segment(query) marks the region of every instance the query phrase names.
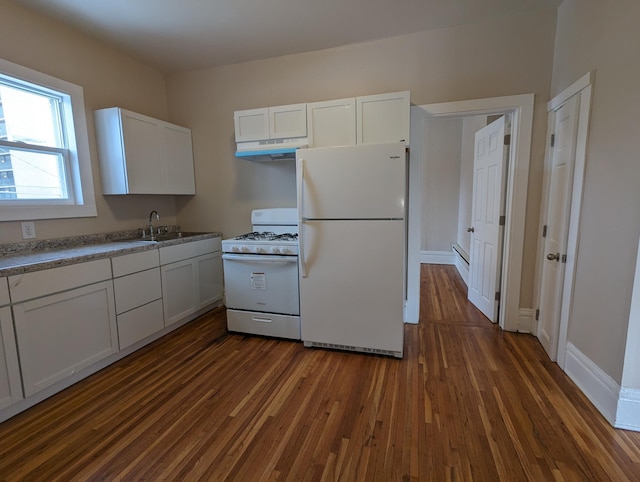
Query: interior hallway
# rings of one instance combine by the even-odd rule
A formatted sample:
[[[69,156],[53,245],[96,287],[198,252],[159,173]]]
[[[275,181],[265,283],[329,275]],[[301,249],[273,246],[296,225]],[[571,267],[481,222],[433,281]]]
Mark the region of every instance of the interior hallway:
[[[422,265],[422,309],[420,325],[405,325],[405,359],[303,348],[302,343],[226,334],[224,310],[218,309],[0,425],[0,479],[5,480],[284,480],[399,481],[640,480],[640,433],[613,430],[555,363],[550,362],[534,336],[502,332],[466,302],[465,288],[453,266]]]

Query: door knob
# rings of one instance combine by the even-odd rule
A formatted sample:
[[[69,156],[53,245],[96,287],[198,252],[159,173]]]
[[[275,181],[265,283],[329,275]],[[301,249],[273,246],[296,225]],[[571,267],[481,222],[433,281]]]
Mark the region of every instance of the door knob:
[[[469,227],[468,229],[467,227],[467,232],[473,233],[475,231],[474,227]]]
[[[554,260],[559,261],[560,259],[560,254],[558,253],[552,254],[554,253],[550,253],[546,255],[547,260],[553,261]]]

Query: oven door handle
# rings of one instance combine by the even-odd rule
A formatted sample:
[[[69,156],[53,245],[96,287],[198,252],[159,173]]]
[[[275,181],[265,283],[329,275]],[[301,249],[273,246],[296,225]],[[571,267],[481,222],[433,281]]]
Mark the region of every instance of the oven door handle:
[[[305,223],[304,212],[304,204],[303,206],[304,195],[303,191],[304,187],[304,159],[302,158],[297,159],[298,165],[297,164],[298,184],[297,195],[298,197],[297,202],[299,219],[298,221],[299,231],[298,235],[299,247],[299,265],[301,277],[306,279],[307,273],[305,260],[304,243],[304,227]]]
[[[221,255],[223,260],[231,260],[235,261],[248,262],[256,264],[265,263],[278,264],[293,263],[297,263],[297,256],[278,256],[256,255],[251,255],[235,254],[225,253]]]

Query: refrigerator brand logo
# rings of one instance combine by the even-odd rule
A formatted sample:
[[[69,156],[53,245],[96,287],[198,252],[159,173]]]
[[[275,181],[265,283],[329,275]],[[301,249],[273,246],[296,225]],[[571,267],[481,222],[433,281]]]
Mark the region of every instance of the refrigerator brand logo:
[[[400,156],[390,156],[390,159],[400,159]]]

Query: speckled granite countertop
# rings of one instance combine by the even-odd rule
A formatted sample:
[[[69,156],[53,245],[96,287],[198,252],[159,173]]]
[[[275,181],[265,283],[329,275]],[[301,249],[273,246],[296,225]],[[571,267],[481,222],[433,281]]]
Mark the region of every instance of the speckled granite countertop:
[[[153,242],[141,240],[139,230],[117,232],[29,242],[0,245],[0,277],[9,276],[74,264],[99,259],[107,258],[184,243],[221,236],[221,232],[197,233],[190,233],[182,237]]]

